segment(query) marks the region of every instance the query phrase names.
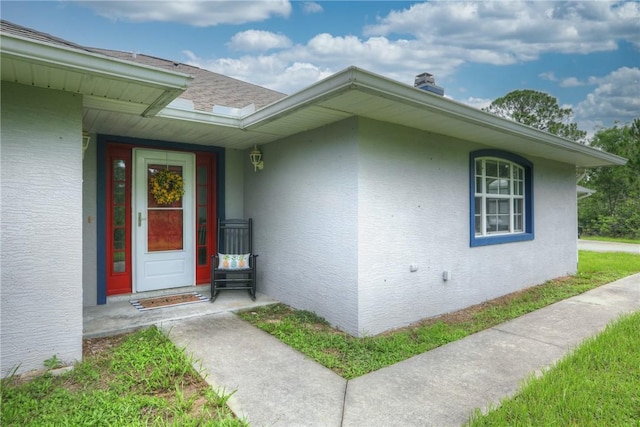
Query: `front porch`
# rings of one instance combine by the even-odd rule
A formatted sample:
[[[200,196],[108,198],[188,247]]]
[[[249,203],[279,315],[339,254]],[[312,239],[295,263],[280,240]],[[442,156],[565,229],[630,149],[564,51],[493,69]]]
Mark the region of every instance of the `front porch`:
[[[197,292],[206,297],[210,297],[210,286],[198,286],[175,289],[122,295],[107,298],[107,304],[83,307],[83,338],[94,338],[115,335],[132,331],[154,325],[160,326],[166,322],[226,312],[234,312],[248,310],[255,307],[277,303],[278,301],[261,294],[256,293],[256,300],[252,301],[248,293],[241,291],[221,291],[214,304],[209,301],[199,303],[175,306],[145,311],[140,311],[131,305],[130,300],[139,299],[190,292]]]

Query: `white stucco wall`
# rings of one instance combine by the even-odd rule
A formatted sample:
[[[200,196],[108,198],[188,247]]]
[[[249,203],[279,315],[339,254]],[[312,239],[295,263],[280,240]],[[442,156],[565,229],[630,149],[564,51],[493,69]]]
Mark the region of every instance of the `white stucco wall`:
[[[230,149],[226,149],[225,152],[225,217],[229,219],[234,218],[244,218],[244,186],[245,164],[248,158],[248,154],[244,150]]]
[[[574,167],[553,162],[529,158],[534,164],[534,197],[535,239],[531,241],[479,247],[469,247],[469,152],[486,147],[437,135],[363,119],[360,123],[359,156],[359,220],[358,224],[359,306],[359,333],[375,334],[429,317],[452,311],[574,272],[577,264],[576,247],[576,200]],[[451,279],[443,282],[443,271],[449,271]],[[411,272],[411,265],[418,268]]]
[[[1,247],[0,251],[1,305],[0,327],[1,375],[5,376],[18,366],[18,372],[43,368],[43,361],[55,355],[61,361],[70,363],[82,358],[82,166],[81,139],[82,98],[78,95],[2,82],[2,100],[0,145],[1,187]]]
[[[83,237],[82,235],[83,249],[83,306],[95,306],[97,303],[97,192],[97,137],[92,133],[90,142],[83,159],[83,177],[82,206],[83,210],[82,223]]]
[[[263,153],[264,170],[255,173],[249,162],[247,150],[245,164],[245,216],[254,218],[254,244],[258,259],[258,290],[294,307],[311,310],[351,333],[357,333],[357,163],[356,120],[348,120],[340,123],[297,135],[291,138],[260,147]]]

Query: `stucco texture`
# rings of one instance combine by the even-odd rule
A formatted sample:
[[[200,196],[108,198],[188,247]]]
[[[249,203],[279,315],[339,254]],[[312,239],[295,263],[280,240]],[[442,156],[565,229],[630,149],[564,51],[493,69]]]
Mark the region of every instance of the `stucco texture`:
[[[529,157],[534,166],[534,240],[470,248],[469,209],[469,152],[490,147],[370,120],[354,118],[263,147],[265,169],[259,173],[247,168],[245,184],[246,215],[254,218],[256,230],[254,239],[260,255],[258,290],[295,307],[313,311],[347,332],[359,336],[376,334],[426,318],[449,312],[574,272],[577,266],[575,173],[573,166]],[[442,280],[446,270],[450,280]]]
[[[1,173],[1,241],[0,258],[1,280],[1,323],[0,327],[1,369],[3,377],[17,368],[18,373],[35,369],[42,369],[44,361],[54,356],[64,363],[71,363],[82,358],[82,164],[81,139],[82,98],[78,95],[2,82]]]
[[[357,333],[357,169],[356,120],[348,120],[332,126],[325,127],[261,147],[263,153],[264,169],[258,172],[246,161],[245,198],[245,215],[254,219],[254,247],[258,257],[258,290],[292,306],[316,312],[351,333]]]

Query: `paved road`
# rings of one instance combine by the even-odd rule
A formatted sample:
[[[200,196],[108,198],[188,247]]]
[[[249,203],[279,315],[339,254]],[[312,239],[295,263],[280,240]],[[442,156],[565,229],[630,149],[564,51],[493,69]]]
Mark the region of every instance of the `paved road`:
[[[640,244],[634,244],[611,242],[606,242],[586,240],[578,240],[578,247],[580,250],[584,250],[600,252],[627,252],[631,253],[640,254]]]

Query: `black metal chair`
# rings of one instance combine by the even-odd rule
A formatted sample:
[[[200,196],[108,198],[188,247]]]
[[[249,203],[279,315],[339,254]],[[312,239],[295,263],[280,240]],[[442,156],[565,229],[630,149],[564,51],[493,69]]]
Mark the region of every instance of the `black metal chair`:
[[[253,301],[256,297],[256,256],[252,251],[252,218],[247,219],[232,219],[224,220],[218,219],[217,230],[217,254],[212,255],[211,282],[211,302],[215,301],[220,290],[248,290]]]

